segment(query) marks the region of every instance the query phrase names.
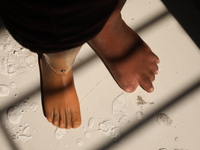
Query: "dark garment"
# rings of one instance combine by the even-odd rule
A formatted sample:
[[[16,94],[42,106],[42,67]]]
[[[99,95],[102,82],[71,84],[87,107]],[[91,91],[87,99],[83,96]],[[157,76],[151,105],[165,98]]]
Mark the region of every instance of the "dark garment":
[[[195,5],[198,10],[200,11],[200,0],[194,0]]]
[[[50,53],[70,49],[79,46],[83,44],[96,35],[102,28],[111,13],[115,8],[118,3],[118,0],[54,0],[53,2],[50,0],[37,0],[33,1],[23,0],[0,0],[0,14],[5,25],[13,37],[23,46],[29,49],[34,52],[41,53]]]

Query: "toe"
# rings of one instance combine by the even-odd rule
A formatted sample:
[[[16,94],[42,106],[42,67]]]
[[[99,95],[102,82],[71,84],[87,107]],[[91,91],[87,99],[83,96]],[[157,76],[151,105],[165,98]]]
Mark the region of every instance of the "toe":
[[[155,79],[155,75],[153,71],[149,71],[148,76],[148,77],[152,83]]]
[[[66,129],[68,129],[72,128],[71,121],[71,113],[68,109],[65,113],[66,115]]]
[[[139,84],[137,83],[139,82],[134,81],[130,81],[130,82],[123,84],[121,84],[121,87],[125,92],[130,93],[135,91]]]
[[[62,128],[66,128],[66,118],[64,110],[62,110],[61,109],[60,114],[59,127]]]
[[[160,60],[156,54],[154,60],[156,63],[157,64],[161,63],[160,62]]]
[[[151,60],[157,64],[161,63],[160,62],[160,60],[158,56],[152,52],[152,58],[151,56],[152,59]]]
[[[149,93],[153,92],[154,90],[153,84],[152,83],[150,79],[151,78],[146,77],[144,78],[142,78],[144,79],[140,81],[140,85],[143,89]]]
[[[159,71],[158,65],[156,63],[152,63],[151,68],[151,69],[155,75],[157,75]]]
[[[72,118],[71,123],[72,121],[72,127],[74,128],[78,128],[81,124],[81,116],[79,111],[74,111],[76,112],[72,112]]]
[[[59,127],[59,116],[60,118],[59,113],[60,112],[56,111],[53,113],[53,119],[52,124],[55,126]]]
[[[51,109],[45,109],[46,113],[45,111],[45,115],[48,121],[52,123],[53,119],[53,110]]]

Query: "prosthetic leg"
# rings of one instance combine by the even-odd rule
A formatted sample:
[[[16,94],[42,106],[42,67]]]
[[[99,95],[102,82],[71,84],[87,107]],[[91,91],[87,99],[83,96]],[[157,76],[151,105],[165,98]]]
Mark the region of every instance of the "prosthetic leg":
[[[42,54],[40,58],[40,68],[42,84],[42,98],[43,108],[44,114],[49,122],[50,122],[54,125],[60,128],[67,128],[65,129],[75,128],[79,127],[81,123],[81,119],[79,102],[77,94],[75,88],[73,79],[73,75],[72,66],[77,55],[81,47],[82,46],[62,52],[46,54]]]

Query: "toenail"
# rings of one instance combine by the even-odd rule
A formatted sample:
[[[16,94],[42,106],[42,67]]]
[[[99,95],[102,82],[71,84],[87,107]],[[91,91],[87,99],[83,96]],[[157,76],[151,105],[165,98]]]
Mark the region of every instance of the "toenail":
[[[124,90],[125,92],[130,93],[134,91],[135,91],[136,88],[134,87],[128,86],[130,87],[126,87]]]
[[[132,92],[133,92],[133,88],[129,85],[127,86],[126,86],[123,88],[125,92],[129,93]]]
[[[157,61],[157,64],[161,63],[160,62],[159,58]]]
[[[52,123],[54,124],[52,125],[58,126],[60,124],[56,121]]]
[[[153,86],[152,88],[149,89],[148,92],[153,92],[154,90]]]
[[[52,119],[51,118],[47,118],[48,121],[51,122],[52,122]]]
[[[74,128],[76,128],[80,126],[80,122],[75,122],[73,125]]]
[[[157,75],[159,72],[159,70],[157,70],[156,73]]]
[[[64,128],[66,126],[64,124],[60,124],[60,128]]]

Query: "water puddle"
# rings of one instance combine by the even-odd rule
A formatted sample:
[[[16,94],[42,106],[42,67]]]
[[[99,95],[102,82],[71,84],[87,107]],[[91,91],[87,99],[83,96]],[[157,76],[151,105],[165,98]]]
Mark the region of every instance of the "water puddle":
[[[22,112],[21,108],[20,108],[16,106],[13,106],[9,108],[7,112],[7,117],[10,123],[14,124],[18,124],[19,123],[22,116]]]
[[[120,117],[118,123],[122,123],[129,124],[130,122],[130,115],[128,114],[123,114],[121,117],[121,119]]]
[[[114,125],[113,121],[109,120],[105,120],[99,124],[99,127],[100,131],[104,133],[105,135],[115,139],[118,139],[120,135],[120,131],[119,127],[118,127],[115,125]]]
[[[124,112],[129,105],[129,100],[125,94],[123,92],[122,94],[118,96],[118,97],[113,100],[112,109],[113,114],[115,114],[119,113]]]
[[[10,76],[14,76],[25,72],[31,69],[31,70],[35,68],[37,63],[37,55],[26,49],[17,43],[8,32],[7,30],[2,30],[1,35],[2,33],[0,44],[0,54],[1,52],[0,61],[0,70],[1,70],[0,74]]]
[[[76,142],[76,143],[78,146],[82,146],[83,144],[84,143],[82,139],[78,139]]]
[[[24,101],[18,105],[13,106],[9,108],[8,107],[7,113],[7,117],[9,122],[13,124],[17,124],[19,123],[21,118],[23,115],[24,114],[28,112],[28,110],[33,110],[31,111],[35,112],[39,109],[37,109],[39,106],[40,105],[35,102],[33,104],[29,105],[29,104],[26,100]]]
[[[23,142],[25,142],[33,138],[32,137],[31,135],[19,135],[18,138],[20,140]]]
[[[57,140],[59,140],[63,138],[63,136],[67,135],[66,134],[66,130],[65,129],[57,128],[54,135]]]
[[[25,123],[24,128],[21,124],[19,127],[20,127],[20,130],[16,132],[16,133],[11,135],[11,138],[14,140],[19,140],[23,142],[26,142],[30,140],[31,138],[32,140],[32,135],[29,135],[30,125],[27,123]]]
[[[4,84],[0,84],[0,97],[4,97],[8,96],[10,92],[10,88],[6,85]]]

